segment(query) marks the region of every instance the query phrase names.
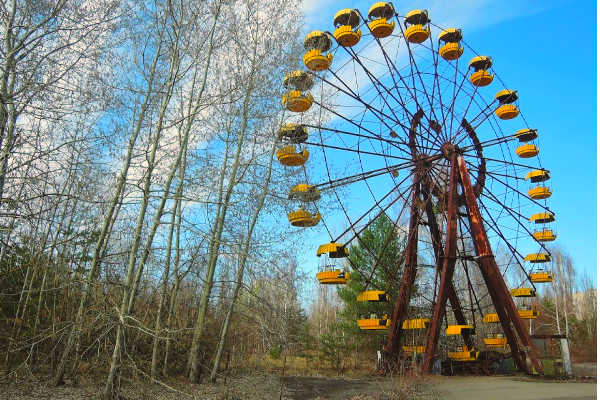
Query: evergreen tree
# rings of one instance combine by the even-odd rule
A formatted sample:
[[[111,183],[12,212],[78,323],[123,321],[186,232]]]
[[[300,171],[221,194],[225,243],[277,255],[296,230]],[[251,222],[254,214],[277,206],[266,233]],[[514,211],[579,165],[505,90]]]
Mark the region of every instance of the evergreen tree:
[[[379,318],[385,313],[391,318],[394,306],[392,302],[356,302],[357,295],[364,290],[387,290],[391,295],[392,299],[397,296],[401,278],[402,264],[406,237],[386,215],[382,215],[373,222],[360,236],[360,240],[349,247],[349,260],[353,267],[348,283],[338,289],[338,293],[344,304],[344,308],[341,314],[343,328],[346,334],[354,336],[364,345],[371,348],[380,348],[383,340],[382,335],[365,335],[358,327],[356,321],[359,317],[365,318],[372,313],[376,313]],[[380,257],[379,262],[374,270],[378,257]]]

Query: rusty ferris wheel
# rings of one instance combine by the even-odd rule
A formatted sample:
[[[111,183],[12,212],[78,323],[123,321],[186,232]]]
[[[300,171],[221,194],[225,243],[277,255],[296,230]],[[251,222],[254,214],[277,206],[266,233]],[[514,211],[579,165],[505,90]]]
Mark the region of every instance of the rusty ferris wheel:
[[[506,87],[493,68],[492,57],[478,54],[464,42],[461,29],[436,26],[425,10],[414,10],[402,15],[389,2],[377,2],[364,14],[356,9],[343,9],[334,15],[332,30],[314,31],[305,36],[304,69],[289,72],[284,79],[283,105],[291,114],[278,133],[282,143],[276,157],[284,166],[301,172],[289,191],[289,199],[294,208],[288,214],[289,223],[302,228],[324,224],[332,241],[317,247],[323,268],[316,276],[322,284],[345,284],[350,277],[341,260],[348,259],[347,244],[360,240],[360,234],[384,213],[406,234],[406,248],[396,267],[400,290],[396,293],[369,287],[357,297],[358,301],[394,301],[393,315],[371,315],[356,321],[361,330],[388,330],[386,353],[396,358],[404,356],[419,358],[425,371],[431,371],[433,359],[445,356],[458,363],[478,360],[480,347],[503,350],[512,355],[517,367],[528,372],[527,357],[538,372],[543,373],[524,320],[538,318],[539,311],[529,303],[536,295],[536,284],[553,281],[552,274],[542,267],[552,259],[544,244],[555,239],[554,215],[548,206],[550,172],[540,166],[537,130],[529,126],[520,109],[518,91]],[[337,199],[347,228],[335,234],[318,209],[322,194]],[[427,293],[413,297],[416,275],[425,264],[431,267],[421,274],[428,280]],[[443,325],[445,335],[461,345],[442,354],[438,345]],[[373,249],[373,270],[380,267],[380,256]],[[478,341],[478,322],[485,326],[486,336]],[[409,315],[410,304],[420,311],[418,315]],[[511,290],[507,285],[509,274],[516,283]]]

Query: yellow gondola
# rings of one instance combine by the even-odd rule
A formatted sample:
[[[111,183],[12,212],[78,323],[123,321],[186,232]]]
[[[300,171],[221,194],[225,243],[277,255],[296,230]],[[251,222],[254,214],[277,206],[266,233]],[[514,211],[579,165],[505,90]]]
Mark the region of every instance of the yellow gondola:
[[[276,155],[277,158],[280,163],[286,166],[299,166],[305,164],[309,156],[309,152],[305,149],[299,152],[296,151],[296,147],[293,145],[288,145],[290,146],[285,146],[277,150]]]
[[[316,276],[319,283],[324,284],[346,284],[350,278],[350,273],[347,271],[342,270],[344,269],[335,268],[335,266],[330,266],[329,270],[326,266],[322,271],[318,272]]]
[[[474,326],[472,325],[449,325],[446,329],[446,335],[459,335],[463,333],[467,333],[471,334],[474,333]]]
[[[304,45],[306,52],[303,57],[303,62],[308,69],[314,71],[322,71],[328,69],[333,59],[333,55],[330,53],[324,55],[331,47],[331,39],[327,34],[321,31],[314,31],[305,36]]]
[[[402,346],[403,351],[408,354],[415,354],[413,353],[421,354],[425,352],[425,346]]]
[[[538,133],[536,129],[532,129],[527,128],[519,130],[513,135],[513,136],[521,142],[528,142],[534,140],[538,137]]]
[[[288,219],[292,226],[299,227],[309,227],[316,226],[319,222],[321,218],[320,214],[317,212],[313,214],[302,208],[300,208],[295,211],[288,213]]]
[[[361,37],[361,33],[360,29],[356,29],[360,22],[360,17],[357,11],[352,9],[344,9],[337,12],[334,17],[333,22],[336,28],[333,34],[334,37],[339,44],[344,47],[351,47],[357,44]]]
[[[535,283],[546,283],[551,282],[553,281],[553,277],[552,273],[549,272],[544,270],[537,270],[530,273],[530,279]]]
[[[289,200],[297,200],[305,202],[312,202],[317,201],[321,198],[320,192],[317,188],[312,185],[308,184],[298,184],[291,188],[288,197]]]
[[[407,41],[416,44],[421,43],[428,39],[431,33],[428,24],[430,21],[426,10],[413,10],[406,14],[404,22],[406,28],[404,32],[404,36]]]
[[[304,143],[308,138],[308,132],[306,127],[300,124],[288,123],[281,126],[278,132],[278,138],[281,140],[285,140],[290,142],[296,144]]]
[[[285,75],[283,82],[285,89],[295,89],[301,91],[306,91],[311,89],[313,85],[313,79],[311,75],[305,71],[301,70],[295,70]]]
[[[394,21],[390,22],[388,21],[394,16],[395,12],[392,4],[388,2],[377,2],[370,7],[368,14],[369,21],[368,25],[372,35],[380,39],[391,35],[395,27]]]
[[[537,183],[546,181],[550,179],[550,175],[549,171],[545,170],[535,169],[537,170],[532,170],[526,174],[525,179],[528,180],[532,183]]]
[[[504,104],[497,108],[495,112],[498,117],[503,120],[513,119],[519,115],[520,111],[515,105],[511,104]]]
[[[404,320],[402,325],[402,329],[405,330],[412,330],[427,329],[431,320],[428,318],[421,318],[419,319],[412,319]]]
[[[519,288],[511,289],[510,292],[511,296],[516,297],[536,297],[536,292],[534,288],[530,288],[522,287],[523,288]]]
[[[337,266],[333,263],[330,262],[330,259],[344,258],[349,256],[348,251],[343,244],[336,243],[332,242],[333,243],[327,243],[319,246],[317,252],[317,256],[321,258],[321,256],[325,255],[324,263],[317,274],[318,281],[322,284],[346,284],[350,278],[350,273],[344,269]]]
[[[448,352],[448,357],[455,361],[472,361],[477,360],[480,352],[473,349],[470,349],[466,346],[460,346],[456,352]]]
[[[385,291],[375,290],[369,290],[361,292],[357,296],[357,302],[386,302],[390,301],[390,296]]]
[[[314,101],[313,96],[309,93],[304,93],[298,90],[291,90],[282,96],[282,105],[288,110],[294,112],[305,112],[310,108]]]
[[[518,95],[517,91],[513,90],[506,89],[499,91],[495,96],[495,100],[496,100],[501,104],[509,104],[513,103],[518,99]]]
[[[445,59],[449,61],[458,59],[462,55],[464,51],[464,47],[460,47],[460,42],[462,38],[462,33],[460,29],[452,28],[443,30],[438,37],[438,42],[444,42],[445,44],[439,48],[439,54]]]
[[[519,316],[523,319],[536,319],[538,318],[540,314],[538,310],[534,309],[531,307],[524,306],[519,308],[518,311]]]
[[[515,105],[509,104],[505,104],[497,108],[495,112],[498,117],[503,120],[513,119],[519,115],[520,111]]]
[[[532,144],[525,144],[516,148],[516,153],[519,157],[524,158],[531,158],[537,156],[539,153],[539,149],[536,145]]]
[[[317,251],[317,256],[322,256],[320,255],[327,254],[331,258],[341,258],[348,257],[349,253],[347,248],[342,244],[331,242],[333,243],[328,243],[320,245]]]
[[[357,324],[361,330],[385,330],[391,325],[391,321],[385,314],[381,319],[377,318],[358,319]]]
[[[553,213],[549,212],[543,212],[541,213],[537,213],[532,215],[529,220],[537,224],[548,223],[554,222],[555,220],[555,216]]]
[[[489,85],[493,80],[494,76],[488,72],[492,65],[492,58],[487,56],[475,56],[469,63],[469,68],[473,68],[474,70],[469,79],[471,83],[475,86],[481,87]]]
[[[497,313],[488,313],[482,318],[482,322],[485,323],[496,323],[500,322],[499,317]]]
[[[308,110],[313,103],[313,97],[308,91],[313,85],[313,81],[312,76],[305,71],[300,70],[296,70],[287,74],[284,78],[283,83],[288,92],[282,96],[282,103],[285,108],[293,112],[304,112]]]
[[[515,118],[519,113],[519,109],[511,103],[517,102],[518,96],[517,91],[505,89],[500,91],[496,94],[495,99],[499,102],[499,106],[495,112],[497,116],[501,119],[505,120]]]
[[[541,263],[550,262],[552,257],[548,254],[544,253],[533,253],[525,256],[524,260],[533,263]]]
[[[488,336],[487,337],[483,339],[485,345],[489,348],[502,348],[506,346],[507,342],[507,338],[502,333],[499,333],[495,334],[488,334]]]
[[[528,194],[532,199],[536,199],[537,200],[549,198],[552,194],[552,190],[548,187],[544,186],[537,186],[530,189],[529,188]]]
[[[541,230],[537,230],[533,232],[533,236],[537,241],[542,242],[548,242],[556,240],[557,235],[556,235],[552,229],[549,229],[545,228]]]

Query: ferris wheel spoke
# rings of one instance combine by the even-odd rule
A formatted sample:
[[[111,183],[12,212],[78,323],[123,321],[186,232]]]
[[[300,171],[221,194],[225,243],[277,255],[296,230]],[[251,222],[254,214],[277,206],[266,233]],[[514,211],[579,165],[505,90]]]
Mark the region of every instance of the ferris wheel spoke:
[[[517,180],[526,180],[522,177],[516,176],[515,175],[503,174],[491,171],[487,171],[488,174],[493,175],[498,177],[509,178]]]
[[[508,165],[516,167],[520,167],[530,169],[537,169],[546,170],[538,166],[534,166],[513,162],[514,161],[503,160],[487,157],[482,157],[483,160],[500,163],[506,165]],[[468,157],[475,157],[479,158],[478,156],[466,153],[461,155]]]
[[[492,107],[495,102],[491,102],[476,115],[475,117],[468,121],[469,126],[475,131],[484,123],[494,114],[494,110]],[[460,128],[458,128],[451,138],[451,140],[457,143],[463,140],[465,136],[469,134],[465,130],[465,125],[461,124]],[[469,107],[468,106],[464,113],[462,121],[465,121],[468,111]],[[459,135],[463,134],[462,135],[459,140]],[[477,123],[474,122],[477,121]]]
[[[373,136],[364,135],[359,133],[322,126],[307,124],[302,124],[307,127],[321,130],[328,131],[339,134],[357,137],[371,140],[375,139],[392,145],[399,146],[407,146],[408,142],[383,138],[373,138]],[[411,154],[407,150],[403,150],[408,154]]]
[[[374,115],[391,131],[394,129],[384,120],[384,118],[390,121],[395,125],[401,126],[402,128],[406,128],[400,121],[395,114],[393,115],[389,115],[382,110],[379,110],[369,104],[364,100],[347,85],[345,81],[338,76],[333,70],[330,70],[331,74],[346,88],[344,89],[327,79],[320,75],[314,74],[312,75],[317,77],[327,84],[352,98],[360,103],[370,111]],[[393,114],[394,110],[390,107],[388,107]],[[384,100],[386,103],[388,102]]]
[[[399,105],[400,105],[405,114],[407,118],[410,118],[410,113],[402,97],[404,97],[398,91],[396,85],[393,86],[396,90],[398,96],[395,96],[391,89],[384,84],[377,76],[367,68],[358,55],[353,49],[349,48],[344,48],[348,54],[353,60],[357,64],[361,67],[363,71],[367,76],[388,108],[392,113],[396,114],[396,110],[389,104],[386,98],[381,91],[382,88],[386,93],[392,99]],[[389,64],[388,67],[389,70]]]
[[[420,185],[425,175],[422,175],[413,180],[413,184],[409,188],[413,188],[413,191],[420,191]],[[425,207],[423,207],[418,209],[415,216],[417,224],[417,228],[419,223],[422,219]],[[397,263],[396,269],[392,275],[397,277],[401,262]],[[432,198],[430,195],[422,201],[426,206],[431,200]],[[401,215],[404,211],[409,202],[407,198],[399,215]],[[391,286],[391,282],[389,282],[385,292],[389,292]],[[418,234],[409,231],[407,239],[412,235]],[[419,193],[413,193],[412,194],[420,198]],[[406,259],[406,252],[403,256],[404,263]],[[412,207],[416,206],[413,203],[411,206]],[[409,242],[407,241],[407,247]],[[415,267],[416,265],[416,259],[415,261]],[[411,212],[412,215],[412,209]],[[417,240],[418,243],[418,237]]]
[[[456,84],[459,72],[458,65],[458,59],[454,63],[455,67],[453,80],[452,85],[453,91],[451,104],[447,113],[443,120],[443,126],[446,127],[446,120],[449,115],[450,119],[449,129],[445,131],[447,132],[446,140],[450,141],[451,137],[450,136],[453,129],[454,117],[454,110],[457,98],[459,93],[461,93],[464,84],[467,78],[467,74],[461,72],[462,78],[457,90]]]
[[[407,107],[402,95],[398,90],[398,85],[396,81],[393,73],[390,74],[394,83],[393,88],[396,90],[398,97],[394,96],[394,95],[390,89],[381,83],[379,79],[368,69],[360,59],[357,53],[352,49],[346,49],[347,52],[357,64],[359,64],[365,73],[373,83],[377,82],[380,86],[384,88],[389,95],[401,106],[405,113],[408,119],[411,117],[411,114]],[[383,47],[379,38],[375,38],[376,43],[377,43],[384,54],[384,58],[386,62],[386,65],[389,71],[392,72],[390,65],[390,61],[388,56]],[[368,26],[368,22],[362,17],[364,24]],[[416,101],[416,98],[413,99]]]
[[[432,89],[433,90],[432,97],[435,97],[435,88],[437,84],[438,100],[440,109],[442,125],[442,132],[445,132],[445,124],[446,116],[444,113],[444,102],[442,98],[442,93],[439,76],[438,70],[439,64],[439,51],[435,51],[432,36],[430,35],[429,39],[431,52],[432,54],[434,70],[434,75]],[[442,134],[446,142],[449,138]],[[455,64],[458,65],[457,61]],[[438,45],[439,48],[439,42]]]
[[[481,315],[483,318],[483,313],[481,304],[479,304],[489,297],[491,302],[490,295],[488,290],[482,297],[478,297],[472,284],[470,284],[473,290],[475,300]],[[474,262],[472,263],[479,264],[478,261],[475,257],[468,259],[464,258],[461,258],[461,263],[466,276],[468,276],[468,268],[467,261]],[[470,237],[470,228],[467,223],[461,218],[459,218],[459,228],[462,234],[464,228],[469,234],[468,236]],[[461,236],[461,242],[464,250],[466,247],[463,236]],[[484,304],[483,308],[494,306],[490,303]]]
[[[418,100],[416,85],[414,85],[414,78],[413,81],[413,86],[412,88],[407,84],[402,75],[391,58],[390,57],[382,44],[380,39],[375,38],[375,40],[379,46],[382,53],[390,71],[390,75],[392,78],[397,92],[400,86],[395,78],[398,77],[400,81],[404,87],[411,95],[412,99],[415,103],[416,109],[423,109]],[[399,102],[407,114],[408,118],[412,118],[412,113],[408,109],[404,102]],[[430,131],[429,134],[432,138],[433,141],[436,141],[436,137]],[[424,95],[428,98],[425,87],[424,90]],[[368,23],[363,17],[363,21],[366,25]],[[400,98],[404,97],[398,92]],[[429,100],[430,105],[433,110],[433,107]],[[442,143],[437,143],[441,146]],[[411,72],[412,70],[412,64],[411,66]]]
[[[467,278],[468,288],[474,299],[478,309],[482,318],[484,316],[480,303],[480,299],[478,299],[477,295],[471,281],[468,270],[467,262],[463,257],[460,260],[461,265],[463,268],[466,278]],[[462,225],[464,222],[460,217],[458,218],[459,224],[458,222],[459,238],[462,246],[463,252],[466,248],[464,240],[465,235],[463,231]],[[472,315],[473,321],[471,322],[475,323],[474,319],[474,315]]]
[[[343,186],[362,181],[368,179],[376,177],[387,173],[391,173],[393,170],[397,170],[409,168],[413,166],[413,161],[409,162],[405,162],[390,166],[387,166],[372,170],[332,180],[330,179],[325,182],[313,185],[320,190],[325,190]]]
[[[365,286],[363,290],[366,290],[378,266],[380,266],[385,251],[391,242],[391,238],[395,237],[396,231],[395,229],[391,229],[386,238],[384,244],[381,249],[371,270],[368,280],[365,282]],[[398,223],[405,210],[409,200],[402,197],[404,201],[402,208],[394,222],[394,226],[398,226]],[[388,276],[388,286],[385,291],[386,293],[389,292],[391,284],[394,280],[394,275],[397,273],[390,274],[386,267],[386,272]],[[400,263],[403,259],[403,255],[400,261]],[[367,224],[368,227],[371,224]]]
[[[330,145],[319,143],[306,141],[305,144],[319,147],[328,148],[336,150],[349,152],[376,156],[388,158],[408,161],[412,161],[411,159],[404,157],[396,156],[388,154],[374,152],[346,147]]]
[[[543,243],[534,238],[533,234],[529,228],[525,226],[522,222],[523,219],[528,220],[527,217],[515,211],[508,207],[499,199],[496,196],[492,191],[484,187],[485,191],[480,194],[485,197],[494,203],[499,205],[510,217],[515,220],[520,227],[524,229],[527,234],[527,236],[532,238],[540,245],[542,249],[549,253],[550,252]],[[479,200],[480,204],[487,210],[487,208],[483,201]]]
[[[536,287],[531,280],[528,273],[525,269],[521,263],[520,259],[524,258],[522,254],[506,239],[504,235],[494,221],[494,219],[491,215],[489,211],[483,202],[480,202],[484,210],[490,219],[491,223],[485,219],[483,221],[497,234],[510,250],[514,256],[516,254],[519,257],[514,257],[517,264],[521,269],[533,287]],[[518,218],[515,218],[518,223],[529,233],[530,233],[527,228],[523,226]],[[503,275],[505,275],[509,266],[507,265]]]
[[[353,239],[357,237],[380,216],[388,209],[400,199],[404,199],[404,195],[412,188],[412,184],[405,189],[392,201],[388,203],[385,207],[381,207],[382,202],[398,189],[402,183],[406,182],[406,181],[410,175],[407,175],[402,181],[393,188],[364,213],[352,222],[351,223],[348,215],[347,218],[351,225],[337,237],[336,241],[340,240],[351,231],[353,231],[354,235],[345,240],[345,245],[349,244]],[[374,211],[378,206],[381,210],[372,218],[364,224],[362,228],[357,231],[355,228],[362,220]]]
[[[350,264],[351,268],[359,274],[363,280],[366,280],[367,278],[359,267],[353,263],[351,259],[349,257],[345,260]],[[321,220],[332,242],[335,242],[331,233],[327,225],[324,217],[323,216]]]
[[[488,176],[495,181],[500,183],[507,188],[513,192],[527,199],[531,202],[549,212],[551,212],[549,208],[545,205],[523,193],[505,182],[501,179],[497,178],[497,177],[486,172],[487,177]]]
[[[335,111],[329,107],[324,105],[314,99],[314,103],[320,107],[342,119],[351,124],[355,126],[361,130],[371,134],[374,139],[385,140],[380,135],[376,133],[371,130],[364,127],[352,120]],[[392,146],[401,150],[403,150],[402,147],[392,143]]]
[[[413,81],[413,87],[416,92],[416,85],[414,82],[414,76],[416,72],[416,76],[417,75],[422,87],[429,106],[435,120],[437,120],[433,104],[433,100],[428,96],[426,88],[418,67],[417,62],[416,62],[408,40],[404,37],[404,30],[399,18],[396,14],[396,18],[399,27],[401,31],[402,36],[405,42],[409,57],[409,62],[411,66],[411,73]]]
[[[499,145],[499,144],[503,144],[515,139],[515,136],[511,134],[512,135],[506,135],[502,137],[499,137],[482,142],[479,143],[479,146],[482,148]],[[478,146],[474,144],[467,146],[461,148],[461,151],[469,151],[474,149]],[[462,142],[462,140],[455,143],[458,145]],[[463,137],[466,139],[467,136]]]

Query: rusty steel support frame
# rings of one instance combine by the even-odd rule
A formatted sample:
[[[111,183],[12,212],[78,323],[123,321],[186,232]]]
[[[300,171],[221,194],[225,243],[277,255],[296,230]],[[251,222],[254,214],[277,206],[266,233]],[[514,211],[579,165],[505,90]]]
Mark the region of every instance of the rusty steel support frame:
[[[427,334],[423,370],[427,372],[431,371],[432,363],[437,347],[445,307],[449,294],[456,261],[457,243],[457,196],[456,155],[452,154],[451,163],[449,189],[447,207],[446,243],[442,259],[442,266],[440,274],[440,284],[439,289],[435,303],[433,314]]]
[[[399,343],[402,332],[402,325],[407,313],[409,303],[416,275],[419,211],[418,207],[420,187],[419,180],[419,174],[415,172],[414,177],[412,198],[409,225],[409,232],[404,260],[404,266],[398,298],[396,300],[392,317],[387,343],[384,349],[385,353],[395,358],[399,355]]]
[[[495,260],[483,223],[466,164],[463,158],[459,155],[457,159],[458,170],[465,199],[471,234],[475,245],[479,267],[498,315],[515,361],[522,370],[530,372],[523,357],[512,329],[514,327],[535,369],[542,375],[543,371],[531,339],[514,303],[511,297],[503,277]]]
[[[436,271],[439,276],[442,270],[443,254],[443,248],[441,242],[441,236],[439,227],[430,201],[426,205],[426,212],[428,220],[428,225],[432,240],[432,244],[434,251],[436,263]],[[461,304],[452,281],[449,281],[448,296],[455,319],[458,324],[465,325],[467,321],[462,310]],[[466,345],[471,349],[473,346],[472,336],[465,332],[462,335]]]

